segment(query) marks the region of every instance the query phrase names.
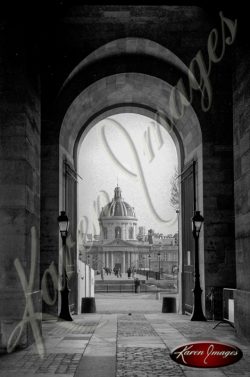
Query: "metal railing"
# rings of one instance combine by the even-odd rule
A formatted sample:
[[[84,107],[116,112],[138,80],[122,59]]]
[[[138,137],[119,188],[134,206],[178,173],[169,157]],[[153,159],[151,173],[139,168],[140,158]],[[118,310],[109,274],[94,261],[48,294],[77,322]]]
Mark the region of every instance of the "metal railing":
[[[131,292],[135,293],[135,285],[133,284],[127,284],[122,283],[118,284],[103,283],[101,284],[96,284],[95,287],[95,293],[115,293],[120,292],[118,293],[123,293],[127,292],[127,293]],[[163,288],[157,285],[140,284],[140,293],[153,293],[161,291],[175,293],[177,289],[173,286],[169,285],[169,288]]]

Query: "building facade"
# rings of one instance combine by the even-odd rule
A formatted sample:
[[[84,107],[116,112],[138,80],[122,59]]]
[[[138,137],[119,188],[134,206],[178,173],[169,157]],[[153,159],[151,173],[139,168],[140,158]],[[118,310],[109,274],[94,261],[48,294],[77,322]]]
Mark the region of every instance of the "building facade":
[[[147,270],[158,271],[159,258],[162,272],[171,273],[173,266],[178,266],[178,261],[177,252],[178,248],[173,238],[156,237],[158,238],[151,237],[151,243],[145,235],[145,227],[138,227],[138,220],[135,213],[135,208],[125,202],[121,194],[121,188],[117,186],[114,191],[114,196],[111,202],[104,206],[99,217],[100,235],[99,240],[95,241],[93,236],[88,242],[86,236],[82,241],[80,247],[80,252],[82,260],[90,264],[95,270],[99,270],[104,267],[115,268],[119,268],[122,273],[125,273],[129,267],[138,270]],[[142,231],[144,237],[141,239]]]

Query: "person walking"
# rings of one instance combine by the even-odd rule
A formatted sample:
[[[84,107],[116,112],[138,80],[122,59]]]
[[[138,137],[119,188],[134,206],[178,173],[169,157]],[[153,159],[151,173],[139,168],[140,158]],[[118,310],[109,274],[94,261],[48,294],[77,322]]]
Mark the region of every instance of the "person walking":
[[[135,289],[135,293],[140,293],[140,280],[137,278],[135,278],[134,283]]]
[[[127,271],[128,277],[129,279],[131,276],[131,268],[129,267]]]

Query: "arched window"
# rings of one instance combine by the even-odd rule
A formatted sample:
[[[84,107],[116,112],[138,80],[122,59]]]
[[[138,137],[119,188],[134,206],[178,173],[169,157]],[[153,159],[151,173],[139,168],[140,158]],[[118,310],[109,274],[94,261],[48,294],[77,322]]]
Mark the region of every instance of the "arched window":
[[[103,235],[104,239],[107,239],[107,229],[105,226],[103,229]]]
[[[115,230],[115,238],[121,238],[121,227],[116,227]]]
[[[130,227],[129,230],[129,239],[133,239],[134,238],[134,234],[133,227]]]

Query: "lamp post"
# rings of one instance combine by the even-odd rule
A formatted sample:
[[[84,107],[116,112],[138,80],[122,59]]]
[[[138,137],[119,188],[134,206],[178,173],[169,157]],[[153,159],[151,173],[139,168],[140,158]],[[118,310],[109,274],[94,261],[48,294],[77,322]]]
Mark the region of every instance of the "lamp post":
[[[150,263],[151,256],[149,253],[148,258],[148,266],[147,277],[147,281],[150,277],[150,266],[151,268]]]
[[[68,280],[66,268],[66,241],[68,233],[69,225],[69,221],[65,211],[61,211],[61,213],[58,219],[59,228],[62,240],[63,249],[62,276],[62,287],[60,292],[61,294],[61,308],[60,312],[59,317],[60,318],[67,321],[71,321],[73,320],[70,313],[69,308],[69,301],[68,297],[70,291],[68,287]]]
[[[158,280],[160,280],[160,258],[161,254],[162,253],[158,252],[158,256],[159,268],[159,273]]]
[[[180,210],[178,209],[176,210],[178,225],[177,237],[178,247],[178,259],[177,264],[178,262],[177,271],[177,291],[179,294],[179,286],[181,287],[181,284],[179,285],[179,281],[180,277],[179,272],[181,270],[180,261],[180,231],[179,222]]]
[[[194,296],[194,300],[193,311],[191,318],[191,321],[206,321],[206,319],[203,313],[202,306],[201,298],[202,290],[200,286],[200,282],[199,261],[199,236],[202,225],[205,219],[201,216],[200,211],[195,211],[192,220],[192,231],[195,242],[195,279],[193,292]]]

